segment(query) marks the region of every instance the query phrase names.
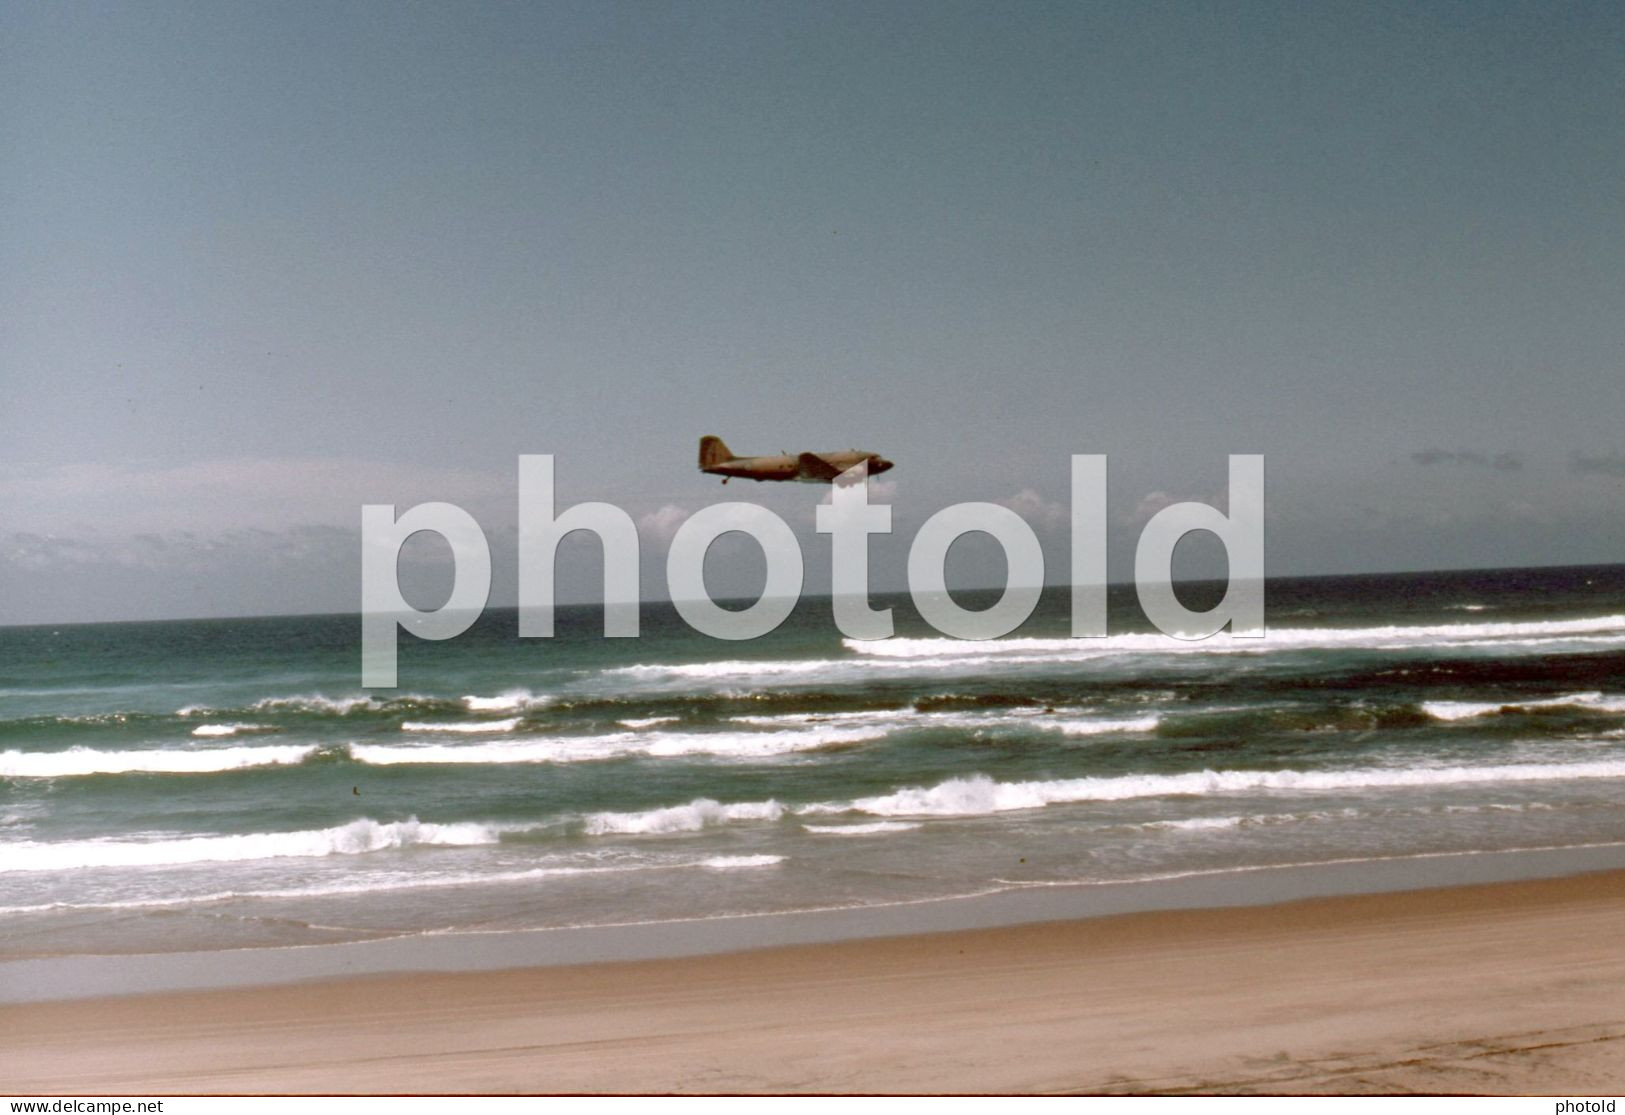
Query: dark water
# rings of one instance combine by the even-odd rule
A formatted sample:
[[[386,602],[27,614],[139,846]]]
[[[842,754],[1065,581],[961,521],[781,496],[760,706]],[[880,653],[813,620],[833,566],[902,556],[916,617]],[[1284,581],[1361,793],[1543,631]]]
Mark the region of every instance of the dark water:
[[[1104,640],[1068,640],[1066,592],[1049,592],[1021,632],[991,644],[938,638],[896,598],[898,637],[878,644],[842,641],[824,600],[807,600],[777,633],[733,644],[696,635],[666,606],[646,606],[640,639],[602,639],[597,609],[564,610],[558,638],[519,640],[513,612],[491,612],[463,637],[435,644],[402,637],[399,690],[359,688],[359,618],[344,616],[0,629],[0,935],[4,955],[136,951],[319,942],[401,934],[646,921],[916,900],[1018,887],[1157,877],[1270,865],[1625,842],[1625,566],[1271,581],[1265,639],[1180,642],[1148,631],[1129,590],[1112,590],[1112,634]],[[1215,586],[1191,586],[1188,603],[1215,599]]]

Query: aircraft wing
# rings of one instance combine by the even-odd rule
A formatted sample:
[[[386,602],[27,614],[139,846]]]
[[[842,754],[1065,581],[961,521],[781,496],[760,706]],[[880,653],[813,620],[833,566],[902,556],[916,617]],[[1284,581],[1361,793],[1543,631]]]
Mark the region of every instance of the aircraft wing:
[[[824,458],[815,453],[805,452],[798,455],[798,466],[800,477],[827,482],[832,482],[840,475],[841,471]]]

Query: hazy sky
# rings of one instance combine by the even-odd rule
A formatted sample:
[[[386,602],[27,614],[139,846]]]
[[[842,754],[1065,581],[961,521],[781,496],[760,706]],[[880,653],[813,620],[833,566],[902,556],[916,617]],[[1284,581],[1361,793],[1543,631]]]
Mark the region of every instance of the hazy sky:
[[[491,534],[501,599],[510,599],[517,454],[555,453],[562,501],[608,499],[643,521],[650,592],[660,585],[665,540],[684,514],[720,498],[759,498],[807,533],[808,584],[817,587],[829,545],[809,533],[817,487],[720,485],[694,470],[698,436],[715,432],[741,453],[862,446],[888,455],[897,533],[875,544],[877,581],[893,589],[917,523],[948,502],[1011,501],[1047,539],[1053,581],[1066,577],[1060,519],[1071,452],[1111,456],[1113,577],[1126,577],[1139,522],[1169,499],[1220,497],[1230,452],[1266,455],[1269,569],[1279,574],[1625,560],[1625,14],[1619,3],[569,4],[8,3],[0,7],[0,623],[356,609],[360,505],[447,499],[471,510]],[[565,595],[586,593],[597,576],[590,548],[567,543]],[[747,555],[715,554],[712,582],[725,590],[759,577]],[[998,560],[971,547],[967,576]]]

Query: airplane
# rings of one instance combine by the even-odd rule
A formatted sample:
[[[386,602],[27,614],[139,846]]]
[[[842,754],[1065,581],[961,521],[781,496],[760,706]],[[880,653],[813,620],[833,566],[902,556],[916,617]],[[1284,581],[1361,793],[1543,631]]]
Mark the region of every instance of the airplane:
[[[700,439],[699,467],[702,472],[722,476],[725,485],[732,476],[760,481],[796,481],[812,483],[833,483],[844,471],[867,461],[869,476],[877,475],[894,467],[894,463],[877,454],[854,449],[824,453],[803,452],[797,455],[783,454],[772,456],[740,457],[735,455],[718,436],[705,436]]]

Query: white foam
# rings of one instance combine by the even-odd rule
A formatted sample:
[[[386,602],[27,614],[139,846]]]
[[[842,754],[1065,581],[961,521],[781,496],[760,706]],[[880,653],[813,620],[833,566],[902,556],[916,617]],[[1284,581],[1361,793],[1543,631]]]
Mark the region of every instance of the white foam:
[[[428,824],[412,819],[384,824],[364,817],[348,824],[317,830],[141,840],[134,839],[9,843],[0,872],[26,872],[98,867],[150,866],[358,854],[417,845],[476,845],[497,843],[504,827],[485,824]]]
[[[944,659],[965,656],[1036,656],[1091,657],[1124,652],[1255,652],[1285,649],[1421,647],[1487,640],[1548,640],[1574,636],[1605,636],[1625,642],[1625,614],[1578,619],[1503,623],[1472,623],[1425,625],[1393,625],[1353,628],[1271,628],[1259,635],[1221,634],[1193,641],[1159,633],[1131,633],[1098,638],[1010,638],[994,640],[958,640],[950,638],[896,638],[872,641],[845,639],[844,646],[858,654],[872,657]]]
[[[232,890],[190,894],[171,894],[151,898],[66,901],[0,907],[0,915],[45,913],[61,911],[171,908],[247,900],[325,898],[407,891],[481,887],[562,878],[674,870],[751,868],[784,862],[784,856],[763,855],[755,856],[717,856],[687,860],[661,860],[602,866],[551,865],[497,872],[450,871],[445,873],[371,871],[349,874],[341,881],[277,888]]]
[[[1215,771],[1000,783],[984,775],[948,779],[931,787],[913,787],[845,802],[821,802],[788,808],[773,800],[723,805],[711,799],[698,799],[687,804],[633,813],[601,813],[588,816],[584,828],[590,835],[689,831],[740,820],[776,820],[787,813],[802,816],[826,816],[853,813],[882,817],[977,816],[1063,804],[1170,796],[1201,796],[1230,793],[1283,792],[1320,793],[1369,789],[1449,786],[1490,783],[1560,781],[1625,777],[1625,760],[1555,764],[1508,764],[1480,767],[1364,768],[1336,771]],[[864,826],[804,825],[806,830],[823,834],[856,834]],[[1229,827],[1200,818],[1188,826],[1170,821],[1168,827]],[[1260,815],[1235,819],[1234,824],[1255,823],[1289,815]]]
[[[1159,717],[1153,715],[1125,718],[1085,718],[1061,716],[1035,709],[968,712],[962,711],[937,711],[914,714],[913,723],[921,727],[948,728],[984,732],[1015,728],[1052,731],[1071,736],[1076,736],[1153,731],[1158,727]]]
[[[1554,803],[1538,801],[1531,802],[1509,803],[1494,802],[1477,805],[1446,805],[1439,811],[1449,814],[1503,813],[1516,813],[1549,812],[1558,810],[1560,806]]]
[[[352,744],[349,749],[353,760],[371,765],[450,764],[476,765],[489,764],[558,763],[607,759],[626,754],[631,748],[633,737],[628,733],[594,737],[533,738],[487,743],[415,745],[388,745]]]
[[[562,763],[601,760],[640,755],[651,757],[709,756],[727,759],[759,759],[797,752],[847,746],[884,736],[884,730],[805,729],[774,732],[609,733],[604,735],[529,738],[483,744],[406,746],[354,744],[349,749],[354,760],[375,765],[444,764]]]
[[[805,812],[856,812],[879,816],[945,816],[985,814],[1009,810],[1035,808],[1060,800],[1082,800],[1082,797],[1065,798],[1065,783],[1024,782],[1020,783],[997,783],[983,774],[969,777],[949,779],[932,787],[905,788],[889,794],[857,799],[848,803],[806,807]],[[1073,780],[1079,782],[1108,780]]]
[[[250,723],[226,723],[224,724],[205,724],[197,726],[190,734],[195,737],[229,737],[235,735],[278,731],[272,726]]]
[[[1422,703],[1422,712],[1435,719],[1449,721],[1468,719],[1499,711],[1504,705],[1497,702],[1431,701]]]
[[[1124,718],[1076,719],[1037,719],[1023,722],[1041,728],[1058,731],[1069,736],[1086,736],[1102,734],[1147,732],[1157,730],[1161,718],[1155,714],[1137,717]]]
[[[1248,823],[1249,819],[1241,816],[1207,817],[1149,822],[1140,827],[1148,829],[1160,829],[1182,831],[1197,831],[1222,830],[1236,828]]]
[[[1360,809],[1319,809],[1308,813],[1251,813],[1221,818],[1184,818],[1179,821],[1147,821],[1136,825],[1137,829],[1169,829],[1176,832],[1208,832],[1226,829],[1247,829],[1258,826],[1273,826],[1277,824],[1301,824],[1306,821],[1330,821],[1360,817]]]
[[[55,752],[0,751],[0,777],[41,778],[127,773],[207,773],[262,766],[297,764],[310,757],[318,749],[314,746],[285,745],[187,750],[156,750],[102,751],[81,747]]]
[[[800,813],[855,812],[878,816],[967,816],[1036,808],[1054,804],[1125,800],[1148,797],[1268,791],[1329,792],[1382,788],[1426,787],[1511,782],[1565,781],[1625,777],[1625,759],[1557,764],[1509,764],[1479,767],[1367,768],[1336,771],[1216,771],[1021,782],[997,782],[983,775],[951,779],[930,787],[913,787],[841,804],[821,804],[799,808]]]
[[[1560,707],[1582,707],[1611,712],[1625,712],[1625,696],[1606,696],[1598,691],[1557,696],[1544,699],[1497,702],[1437,701],[1425,702],[1421,706],[1424,712],[1435,719],[1453,721],[1474,718],[1507,710],[1523,710]]]
[[[677,721],[681,718],[675,715],[640,718],[630,718],[618,720],[617,723],[627,728],[637,730]]]
[[[777,821],[786,809],[775,800],[724,805],[712,799],[697,799],[683,805],[633,812],[601,812],[588,815],[583,820],[584,831],[591,835],[622,834],[651,834],[696,831],[706,827],[738,821]]]
[[[497,711],[517,711],[546,705],[551,698],[537,695],[526,689],[513,689],[492,697],[484,697],[476,695],[463,695],[460,700],[468,710],[476,712]]]
[[[345,715],[357,709],[376,710],[383,708],[381,703],[369,695],[360,695],[338,698],[333,698],[318,694],[289,697],[271,697],[259,699],[248,707],[256,711],[291,711],[318,712]]]
[[[827,825],[803,824],[803,829],[808,832],[822,835],[851,836],[871,835],[914,830],[923,826],[917,822],[882,821],[878,822],[843,825]]]
[[[982,713],[934,712],[925,713],[906,708],[891,710],[870,710],[824,713],[801,713],[762,715],[742,715],[728,718],[730,723],[767,728],[784,728],[790,726],[843,725],[846,730],[859,729],[879,736],[891,731],[900,731],[930,727],[986,728],[994,726],[996,714]]]
[[[761,854],[763,855],[733,856],[715,856],[700,861],[700,866],[716,870],[744,869],[775,865],[784,861],[785,857],[780,855]]]
[[[805,660],[729,660],[683,664],[640,664],[603,670],[604,675],[659,679],[673,678],[707,680],[768,675],[787,676],[820,672],[830,666],[830,660],[809,659]]]
[[[984,775],[948,779],[932,787],[912,787],[846,802],[821,802],[786,808],[775,800],[723,804],[711,799],[698,799],[687,804],[630,813],[597,813],[584,819],[587,834],[682,832],[737,821],[777,820],[787,813],[799,816],[825,816],[855,813],[881,817],[977,816],[1063,804],[1170,796],[1200,796],[1229,793],[1284,792],[1321,793],[1369,789],[1431,787],[1492,783],[1581,780],[1625,777],[1625,760],[1555,764],[1508,764],[1482,767],[1362,768],[1337,771],[1216,771],[1021,782],[997,782]],[[866,827],[802,824],[806,830],[823,834],[856,834]],[[1292,815],[1257,815],[1234,823],[1257,823]],[[1200,819],[1189,826],[1170,821],[1169,827],[1204,827],[1211,823]],[[1298,819],[1336,815],[1324,812],[1299,815]],[[900,831],[877,826],[867,831]]]
[[[773,682],[785,685],[830,683],[846,680],[860,680],[882,672],[890,674],[943,671],[962,673],[995,663],[1004,665],[1073,660],[1071,656],[1042,655],[1023,657],[985,654],[981,655],[950,655],[916,659],[855,657],[832,659],[771,660],[753,661],[742,660],[676,665],[640,665],[603,671],[607,675],[625,675],[637,680],[692,683]]]
[[[195,894],[174,894],[142,899],[42,903],[33,905],[0,907],[0,914],[45,912],[62,910],[127,909],[160,908],[207,904],[234,900],[315,898],[373,894],[407,890],[437,889],[531,881],[552,877],[620,873],[658,869],[662,867],[698,867],[699,862],[687,864],[642,864],[613,867],[541,867],[501,872],[455,872],[444,874],[370,872],[350,874],[344,881],[280,888],[219,891]]]
[[[1493,647],[1503,651],[1539,651],[1558,646],[1625,646],[1625,615],[1577,619],[1505,623],[1469,623],[1338,628],[1274,627],[1263,632],[1223,633],[1202,639],[1184,639],[1161,633],[1128,633],[1099,638],[1008,638],[993,640],[961,640],[943,637],[842,641],[850,655],[838,658],[767,660],[728,660],[696,663],[642,664],[603,670],[602,677],[660,684],[749,682],[788,685],[827,683],[890,674],[934,673],[962,675],[993,666],[1004,668],[1066,664],[1125,655],[1203,654],[1263,654],[1282,651],[1351,648],[1374,650]]]
[[[1238,828],[1354,818],[1362,815],[1359,809],[1341,809],[1291,813],[1250,814],[1234,816],[1202,817],[1146,822],[1135,827],[1156,830],[1195,831],[1224,830]]]
[[[408,721],[401,723],[401,731],[410,732],[478,734],[498,734],[514,731],[519,725],[522,719],[517,717],[495,721],[453,722],[420,722]]]
[[[700,755],[735,758],[760,758],[796,752],[848,746],[881,738],[887,733],[883,728],[870,729],[814,729],[771,732],[714,732],[671,734],[657,737],[641,749],[646,755],[661,757]]]
[[[816,724],[823,721],[870,727],[877,735],[893,731],[926,728],[984,731],[1014,728],[1030,728],[1054,731],[1073,736],[1154,731],[1161,720],[1156,715],[1122,718],[1083,718],[1058,716],[1035,707],[980,711],[939,710],[924,712],[907,709],[822,713],[735,716],[729,722],[766,727],[794,724]]]

